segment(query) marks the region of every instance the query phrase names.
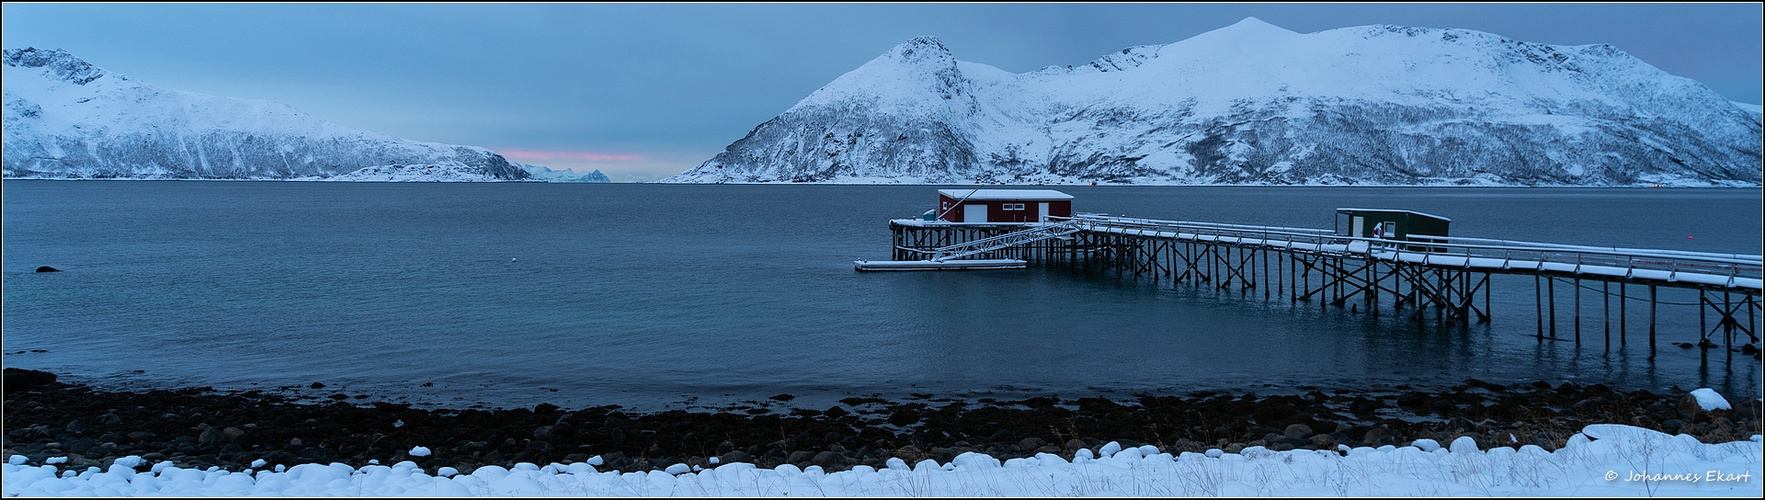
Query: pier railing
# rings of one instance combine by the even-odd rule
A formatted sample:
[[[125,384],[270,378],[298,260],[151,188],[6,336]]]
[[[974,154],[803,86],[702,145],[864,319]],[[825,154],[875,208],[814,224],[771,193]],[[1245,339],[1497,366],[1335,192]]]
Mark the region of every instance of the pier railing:
[[[1420,323],[1428,312],[1443,322],[1490,321],[1494,286],[1512,287],[1519,279],[1494,280],[1493,275],[1528,276],[1537,304],[1536,337],[1557,339],[1558,302],[1555,289],[1559,281],[1570,285],[1573,340],[1581,342],[1582,291],[1598,292],[1609,345],[1615,316],[1618,344],[1624,344],[1630,289],[1646,289],[1648,346],[1654,353],[1658,310],[1660,288],[1696,291],[1700,347],[1713,348],[1718,332],[1725,347],[1744,335],[1753,343],[1759,342],[1757,321],[1765,279],[1765,260],[1759,255],[1731,254],[1562,244],[1478,238],[1411,235],[1389,238],[1355,237],[1324,229],[1134,218],[1093,213],[1029,223],[962,223],[900,219],[890,221],[896,261],[948,264],[999,258],[1038,265],[1112,271],[1120,275],[1229,289],[1260,291],[1265,300],[1283,296],[1294,304],[1304,301],[1356,310],[1358,306],[1376,316],[1385,311],[1407,314]],[[914,269],[946,269],[941,265],[912,265]],[[1717,321],[1712,328],[1705,317],[1714,312]],[[1616,317],[1610,309],[1616,296]]]
[[[1765,260],[1759,255],[1730,254],[1572,245],[1478,238],[1410,235],[1403,239],[1353,237],[1335,234],[1334,230],[1132,218],[1103,215],[1080,215],[1070,218],[1081,230],[1151,236],[1333,255],[1353,255],[1432,266],[1472,267],[1482,271],[1613,277],[1631,280],[1675,282],[1720,288],[1760,290],[1765,273]]]

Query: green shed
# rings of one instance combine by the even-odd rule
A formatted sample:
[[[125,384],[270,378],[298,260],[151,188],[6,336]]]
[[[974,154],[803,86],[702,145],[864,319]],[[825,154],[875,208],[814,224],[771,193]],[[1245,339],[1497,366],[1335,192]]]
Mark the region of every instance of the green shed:
[[[1337,208],[1337,233],[1352,237],[1379,238],[1398,240],[1408,240],[1410,235],[1447,237],[1450,219],[1435,215],[1407,210],[1387,209]],[[1347,232],[1344,234],[1343,217],[1347,218]]]

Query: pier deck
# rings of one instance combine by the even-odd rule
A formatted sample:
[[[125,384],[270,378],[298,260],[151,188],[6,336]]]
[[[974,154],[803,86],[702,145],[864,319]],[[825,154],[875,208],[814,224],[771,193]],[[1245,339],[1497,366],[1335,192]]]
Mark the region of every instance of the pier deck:
[[[1442,322],[1489,321],[1491,275],[1534,276],[1539,338],[1557,338],[1555,285],[1559,280],[1574,284],[1575,341],[1580,342],[1582,281],[1598,282],[1607,310],[1612,296],[1619,297],[1620,342],[1626,325],[1630,288],[1647,288],[1650,348],[1655,347],[1658,288],[1695,289],[1699,297],[1700,331],[1698,346],[1713,347],[1712,335],[1720,333],[1726,346],[1744,334],[1756,350],[1765,269],[1761,256],[1588,246],[1459,237],[1409,235],[1402,239],[1352,237],[1336,234],[1335,230],[1133,218],[1102,215],[1080,215],[1038,223],[970,223],[900,219],[890,221],[895,261],[952,263],[972,259],[1013,259],[1036,265],[1112,271],[1127,276],[1263,291],[1265,299],[1282,292],[1293,302],[1316,300],[1339,307],[1354,299],[1375,316],[1385,307],[1407,312],[1420,322],[1430,308]],[[1713,329],[1706,319],[1712,312],[1717,320]]]

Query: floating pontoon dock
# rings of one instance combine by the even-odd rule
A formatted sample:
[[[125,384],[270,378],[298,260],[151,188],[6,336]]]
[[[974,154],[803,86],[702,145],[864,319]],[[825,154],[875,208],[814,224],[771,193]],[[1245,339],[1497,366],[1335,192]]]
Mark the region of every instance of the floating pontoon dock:
[[[985,270],[1008,269],[1023,269],[1027,267],[1027,261],[1016,259],[984,259],[980,260],[957,260],[943,261],[927,260],[905,261],[877,261],[859,260],[854,262],[856,271],[911,271],[934,270]]]

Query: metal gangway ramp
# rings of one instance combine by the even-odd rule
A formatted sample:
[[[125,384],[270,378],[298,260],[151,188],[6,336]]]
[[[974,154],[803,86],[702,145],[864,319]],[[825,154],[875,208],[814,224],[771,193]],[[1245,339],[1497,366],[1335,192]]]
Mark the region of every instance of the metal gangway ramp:
[[[993,237],[941,247],[930,252],[932,256],[929,260],[942,262],[1045,240],[1069,236],[1080,231],[1082,222],[1074,219],[1060,222],[1038,224],[1026,229]]]
[[[943,246],[929,250],[914,250],[926,258],[922,260],[873,261],[861,260],[853,262],[858,271],[894,270],[949,270],[972,269],[1013,269],[1027,267],[1027,261],[1015,259],[983,259],[961,260],[968,257],[1053,239],[1069,237],[1081,230],[1082,222],[1075,220],[1066,220],[1061,222],[1028,224],[1028,228],[990,237]]]

